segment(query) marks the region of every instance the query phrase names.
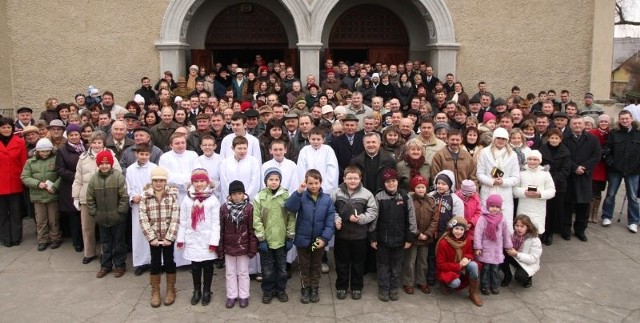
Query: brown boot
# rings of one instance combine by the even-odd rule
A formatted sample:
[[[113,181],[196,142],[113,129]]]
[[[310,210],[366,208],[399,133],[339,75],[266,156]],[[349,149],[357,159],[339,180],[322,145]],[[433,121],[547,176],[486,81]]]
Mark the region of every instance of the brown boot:
[[[594,199],[591,204],[590,209],[590,217],[589,222],[594,223],[598,223],[599,218],[598,215],[600,207],[601,198],[595,198],[594,196]]]
[[[160,292],[160,288],[161,276],[158,274],[154,275],[150,275],[151,295],[151,306],[155,308],[159,307],[161,305]]]
[[[173,304],[175,302],[176,294],[175,286],[176,280],[176,275],[175,273],[169,274],[170,273],[166,274],[167,285],[166,294],[164,302],[164,305],[168,306]]]
[[[481,299],[478,293],[478,287],[479,283],[477,279],[469,279],[469,295],[470,299],[474,305],[478,306],[482,306],[483,304]]]

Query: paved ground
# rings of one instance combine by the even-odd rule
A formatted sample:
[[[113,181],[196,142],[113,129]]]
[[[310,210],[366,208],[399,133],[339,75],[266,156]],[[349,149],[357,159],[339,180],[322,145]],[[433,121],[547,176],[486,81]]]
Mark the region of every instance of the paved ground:
[[[591,322],[640,322],[640,310],[640,235],[629,233],[626,228],[626,219],[607,228],[592,225],[587,231],[589,242],[584,243],[574,238],[570,241],[564,241],[557,236],[554,245],[544,248],[541,271],[533,278],[533,288],[525,289],[512,282],[511,288],[502,288],[499,296],[483,296],[484,307],[476,307],[468,300],[467,293],[445,296],[436,291],[427,296],[419,292],[413,295],[402,294],[398,302],[383,303],[377,299],[375,278],[367,276],[362,301],[336,300],[333,285],[336,276],[333,272],[322,277],[319,304],[302,305],[298,300],[300,283],[296,276],[289,281],[290,302],[281,304],[276,300],[270,305],[261,304],[259,283],[251,282],[251,305],[245,309],[236,308],[229,310],[224,308],[224,276],[219,270],[214,278],[214,295],[212,303],[207,307],[190,305],[192,283],[190,273],[184,270],[178,272],[178,298],[173,306],[154,309],[149,306],[150,294],[147,275],[135,277],[130,267],[124,277],[117,279],[111,274],[101,280],[94,277],[99,265],[96,261],[88,265],[81,264],[82,255],[74,251],[69,242],[56,250],[37,251],[33,221],[25,220],[25,240],[20,246],[9,248],[0,247],[0,322],[142,322],[204,322],[219,321],[294,322],[298,321],[327,322],[345,321],[358,322],[458,321],[463,322]]]

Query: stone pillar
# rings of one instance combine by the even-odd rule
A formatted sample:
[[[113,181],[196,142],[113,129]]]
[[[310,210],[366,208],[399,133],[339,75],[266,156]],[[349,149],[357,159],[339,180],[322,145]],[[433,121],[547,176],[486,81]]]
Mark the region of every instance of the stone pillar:
[[[314,75],[318,84],[320,82],[319,78],[319,74],[320,66],[319,68],[320,51],[322,47],[322,43],[303,43],[301,42],[297,44],[299,52],[300,62],[300,78],[304,87],[307,75]]]
[[[176,79],[181,76],[185,76],[186,62],[186,52],[189,48],[189,44],[177,42],[173,43],[163,42],[157,42],[156,47],[159,53],[160,67],[160,75],[165,71],[171,71]]]
[[[614,22],[615,17],[612,13],[615,9],[615,1],[593,1],[594,7],[593,31],[591,61],[590,92],[594,94],[594,99],[599,100],[609,100],[611,89],[611,71],[613,50]]]
[[[444,76],[448,73],[456,75],[457,59],[457,53],[459,48],[459,44],[451,44],[437,43],[435,44],[431,44],[427,46],[430,51],[430,62],[434,68],[434,72],[439,78],[444,80]]]
[[[7,4],[7,0],[0,0],[0,45],[0,57],[4,57],[0,62],[0,75],[3,75],[3,80],[0,84],[0,112],[3,116],[10,117],[14,116],[14,101],[12,81],[13,77],[11,63],[12,44],[10,36],[10,30],[8,26]],[[31,107],[35,110],[36,107]]]

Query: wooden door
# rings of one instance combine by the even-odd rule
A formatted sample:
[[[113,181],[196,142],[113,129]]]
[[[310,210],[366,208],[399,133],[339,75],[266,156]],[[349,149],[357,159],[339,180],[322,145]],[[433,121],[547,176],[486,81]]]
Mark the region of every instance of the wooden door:
[[[384,62],[389,64],[393,63],[393,64],[406,61],[408,56],[408,51],[406,48],[388,47],[376,47],[369,49],[369,62]]]
[[[205,67],[208,71],[211,69],[212,65],[212,53],[210,49],[192,49],[191,52],[191,65],[196,65],[200,67]]]

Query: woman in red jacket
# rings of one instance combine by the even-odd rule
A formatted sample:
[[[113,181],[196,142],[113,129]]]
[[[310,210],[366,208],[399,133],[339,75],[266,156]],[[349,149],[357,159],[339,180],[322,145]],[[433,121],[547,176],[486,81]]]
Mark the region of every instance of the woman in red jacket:
[[[27,158],[27,153],[25,141],[14,134],[14,123],[12,119],[8,118],[0,118],[0,165],[2,165],[2,170],[0,173],[0,241],[5,247],[18,246],[22,239],[22,221],[20,213],[20,201],[23,190],[23,186],[21,180],[21,173]]]
[[[589,216],[589,223],[598,223],[600,217],[598,215],[600,208],[600,204],[602,197],[602,191],[606,188],[607,174],[606,163],[601,159],[594,169],[592,180],[592,188],[594,199],[591,205]],[[588,132],[597,137],[602,148],[604,148],[610,129],[610,116],[603,114],[597,118],[597,126]]]

